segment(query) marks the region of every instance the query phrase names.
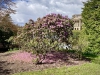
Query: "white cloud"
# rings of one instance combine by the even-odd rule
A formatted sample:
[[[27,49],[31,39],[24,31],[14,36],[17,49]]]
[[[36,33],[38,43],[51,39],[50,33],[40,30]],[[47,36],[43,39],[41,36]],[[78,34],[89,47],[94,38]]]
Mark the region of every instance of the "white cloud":
[[[22,0],[24,1],[16,1],[16,7],[18,8],[12,8],[16,10],[16,14],[11,14],[11,16],[14,22],[20,25],[24,25],[27,21],[28,22],[29,19],[31,19],[35,20],[40,17],[42,17],[50,13],[59,13],[63,15],[67,15],[71,18],[72,15],[77,14],[81,14],[81,10],[83,9],[81,9],[83,6],[82,2],[84,1],[88,1],[86,0],[26,0],[28,1]]]

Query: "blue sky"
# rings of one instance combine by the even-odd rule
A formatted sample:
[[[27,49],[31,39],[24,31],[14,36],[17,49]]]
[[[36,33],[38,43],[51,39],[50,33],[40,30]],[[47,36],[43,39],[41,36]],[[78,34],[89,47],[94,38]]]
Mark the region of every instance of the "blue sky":
[[[82,10],[81,8],[83,7],[83,3],[81,2],[85,2],[88,0],[26,0],[28,1],[22,0],[16,0],[16,7],[11,7],[16,10],[16,14],[11,14],[11,16],[15,24],[18,24],[23,26],[24,24],[28,22],[29,19],[32,19],[36,21],[38,17],[39,19],[39,17],[41,18],[46,15],[52,13],[59,13],[63,15],[67,15],[70,19],[72,16],[72,15],[77,14],[81,14]]]

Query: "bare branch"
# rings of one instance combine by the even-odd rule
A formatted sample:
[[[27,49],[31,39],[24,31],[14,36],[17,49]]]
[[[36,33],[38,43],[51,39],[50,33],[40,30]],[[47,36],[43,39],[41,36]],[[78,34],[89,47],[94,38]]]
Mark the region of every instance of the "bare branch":
[[[14,10],[10,7],[15,6],[15,2],[14,4],[13,0],[0,0],[0,21],[2,19],[2,15],[3,16],[6,14],[15,13],[15,10]]]

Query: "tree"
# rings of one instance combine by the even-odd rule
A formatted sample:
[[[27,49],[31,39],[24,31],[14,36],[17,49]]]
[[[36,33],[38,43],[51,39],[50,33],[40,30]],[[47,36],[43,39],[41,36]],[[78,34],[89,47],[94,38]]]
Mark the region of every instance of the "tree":
[[[15,2],[14,4],[13,0],[0,0],[0,21],[3,19],[1,18],[7,14],[14,13],[16,11],[14,10],[10,7],[15,6]]]
[[[87,51],[93,53],[100,54],[100,0],[88,0],[88,1],[84,3],[84,7],[82,12],[82,16],[85,30],[85,32],[88,36],[88,40],[89,42],[88,46]]]
[[[0,23],[0,44],[1,42],[4,48],[8,48],[9,44],[6,40],[10,38],[12,36],[16,35],[17,33],[17,26],[13,24],[13,23],[9,14],[8,14],[4,16]]]

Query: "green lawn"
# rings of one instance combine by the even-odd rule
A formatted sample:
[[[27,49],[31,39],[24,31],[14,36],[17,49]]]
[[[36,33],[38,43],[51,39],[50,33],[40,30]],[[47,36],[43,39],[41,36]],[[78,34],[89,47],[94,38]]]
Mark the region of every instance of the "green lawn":
[[[14,74],[12,75],[100,75],[100,65],[99,64],[91,63],[87,63],[85,64],[76,66],[68,67],[56,68],[48,69],[41,71],[40,71],[26,72]]]

